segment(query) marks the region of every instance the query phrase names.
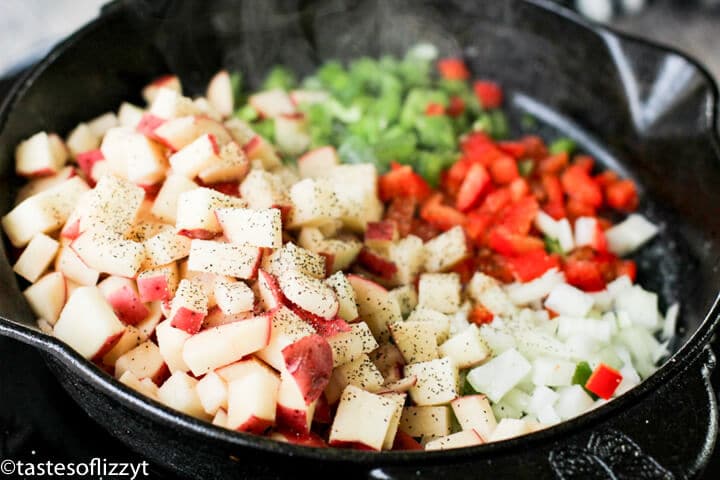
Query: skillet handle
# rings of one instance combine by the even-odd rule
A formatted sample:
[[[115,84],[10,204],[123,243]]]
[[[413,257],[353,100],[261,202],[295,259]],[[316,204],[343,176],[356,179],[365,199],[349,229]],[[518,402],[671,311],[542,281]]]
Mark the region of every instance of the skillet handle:
[[[580,479],[615,479],[622,478],[667,480],[698,477],[707,466],[713,453],[718,432],[718,409],[716,395],[710,378],[715,365],[715,355],[708,345],[687,368],[657,390],[644,397],[636,404],[593,425],[577,430],[568,429],[568,433],[555,441],[533,442],[529,438],[527,444],[490,454],[479,453],[454,462],[446,460],[413,464],[414,460],[409,458],[404,465],[369,468],[365,478],[377,480],[408,480],[420,478],[443,478],[449,475],[455,478],[476,478],[483,472],[493,472],[493,478],[582,480]]]

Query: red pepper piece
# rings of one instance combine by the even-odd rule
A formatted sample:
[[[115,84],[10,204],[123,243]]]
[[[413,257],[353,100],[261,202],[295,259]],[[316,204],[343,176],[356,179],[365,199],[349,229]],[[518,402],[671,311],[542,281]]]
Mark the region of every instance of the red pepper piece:
[[[610,399],[623,379],[622,375],[616,370],[602,363],[592,372],[585,385],[585,388],[599,397],[605,399]]]
[[[490,172],[495,183],[502,184],[506,184],[511,182],[520,176],[516,161],[513,157],[503,154],[494,160],[490,166]]]
[[[442,231],[448,230],[455,226],[464,224],[466,219],[464,215],[454,208],[443,204],[441,194],[437,193],[428,199],[421,208],[420,214],[421,218]]]
[[[603,274],[600,264],[594,260],[579,260],[569,259],[565,262],[564,269],[567,282],[572,285],[585,291],[598,291],[604,289],[606,285],[606,281]]]
[[[581,165],[572,165],[565,170],[561,177],[561,181],[563,188],[568,195],[577,201],[595,208],[602,206],[603,200],[603,195],[599,186]]]
[[[470,311],[468,315],[468,321],[475,324],[479,326],[484,324],[488,324],[492,322],[494,318],[494,314],[482,305],[477,303]]]
[[[457,195],[456,204],[457,209],[463,212],[467,211],[476,205],[480,200],[490,185],[491,181],[490,176],[484,166],[476,163],[471,166],[466,175]]]
[[[538,212],[539,208],[537,201],[533,196],[527,196],[519,201],[511,205],[504,210],[498,224],[508,228],[511,233],[523,235],[527,235]]]
[[[521,282],[527,282],[539,277],[552,268],[557,268],[561,265],[557,256],[547,254],[544,250],[535,250],[523,255],[508,258],[508,263],[516,279]]]
[[[452,96],[450,99],[449,105],[447,109],[447,114],[451,116],[459,116],[463,114],[465,110],[465,102],[458,96]]]
[[[506,141],[502,142],[499,142],[497,146],[500,150],[516,159],[521,159],[526,155],[527,147],[525,142],[521,141]]]
[[[434,116],[445,115],[446,111],[445,112],[445,108],[442,104],[436,103],[429,103],[425,110],[425,115],[430,116]]]
[[[501,107],[503,100],[503,92],[500,86],[496,82],[485,80],[478,80],[473,84],[474,91],[482,107],[486,109],[491,109]]]
[[[513,233],[506,227],[499,226],[491,230],[488,241],[489,245],[495,251],[507,256],[512,256],[521,255],[536,250],[544,250],[544,242],[539,238],[531,236]]]
[[[407,165],[393,165],[391,171],[381,176],[378,183],[380,197],[384,202],[396,197],[411,197],[421,201],[429,196],[431,192],[430,186],[427,183],[421,176],[413,172],[412,168]]]
[[[544,174],[552,174],[557,175],[568,165],[569,161],[569,157],[567,152],[561,152],[546,157],[540,160],[539,167],[539,171]]]
[[[450,80],[466,80],[470,78],[470,73],[466,65],[463,60],[456,58],[445,58],[439,60],[437,64],[438,71],[443,78]]]
[[[623,180],[619,180],[607,186],[605,191],[608,205],[615,209],[628,212],[636,210],[638,205],[638,193],[634,183],[630,180],[627,179]]]

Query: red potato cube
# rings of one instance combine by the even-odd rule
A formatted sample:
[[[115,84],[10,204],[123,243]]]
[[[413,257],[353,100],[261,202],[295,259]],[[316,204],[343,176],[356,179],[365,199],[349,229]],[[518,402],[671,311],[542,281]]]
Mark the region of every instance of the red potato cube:
[[[230,242],[268,248],[280,248],[282,244],[282,223],[280,210],[275,208],[261,210],[242,208],[227,209],[223,208],[216,210],[216,215],[223,232]]]
[[[367,354],[378,348],[379,346],[366,323],[359,322],[354,324],[350,325],[350,331],[346,332],[341,332],[327,338],[333,354],[333,367],[337,367],[356,360],[363,354]]]
[[[258,273],[257,287],[259,299],[263,308],[268,311],[273,310],[284,304],[285,300],[275,277],[269,273],[262,269],[260,269]]]
[[[478,445],[485,443],[482,437],[476,431],[471,429],[458,432],[428,442],[425,446],[425,451],[440,450],[468,447]]]
[[[256,353],[256,355],[277,370],[281,371],[286,369],[286,361],[283,351],[286,347],[307,336],[315,333],[314,328],[299,317],[285,306],[281,306],[273,311],[270,338],[266,347]]]
[[[72,156],[73,156],[77,159],[78,154],[99,149],[101,139],[92,131],[86,123],[80,123],[69,133],[66,140],[66,144]]]
[[[210,418],[205,412],[200,401],[196,388],[198,381],[185,373],[180,371],[175,371],[162,385],[158,391],[158,397],[161,402],[170,407],[191,416],[206,420]]]
[[[287,372],[281,372],[281,378],[277,402],[276,418],[278,426],[286,428],[291,431],[303,434],[309,434],[317,401],[317,400],[307,403],[302,391],[295,378]]]
[[[355,322],[358,318],[358,312],[355,294],[352,286],[343,272],[338,271],[328,278],[326,282],[333,290],[339,303],[338,316],[344,320],[350,322]]]
[[[145,265],[151,268],[169,264],[183,259],[189,255],[191,247],[191,241],[188,237],[178,234],[173,227],[165,225],[160,231],[143,242],[146,259]]]
[[[463,430],[474,430],[485,442],[490,438],[497,425],[497,422],[489,401],[485,395],[470,395],[456,398],[450,404],[457,419]]]
[[[173,89],[161,86],[157,91],[148,109],[150,113],[163,119],[170,119],[192,115],[196,115],[202,113],[195,105],[191,99],[182,95],[181,93]]]
[[[62,227],[66,222],[85,192],[90,189],[82,178],[75,176],[55,186],[26,199],[17,205],[3,217],[1,222],[4,230],[13,246],[18,248],[23,247],[38,233],[49,233]]]
[[[359,317],[367,323],[376,339],[380,342],[386,341],[389,337],[388,325],[403,320],[400,311],[400,307],[394,299],[390,297],[387,290],[378,284],[358,275],[351,274],[347,276],[348,280],[352,286],[358,303],[358,307]]]
[[[384,379],[378,369],[366,354],[360,354],[356,360],[342,365],[334,369],[331,380],[325,391],[325,396],[329,404],[334,404],[338,399],[347,385],[354,385],[364,389],[364,390],[376,392],[382,390]]]
[[[278,279],[280,287],[285,298],[302,309],[314,315],[328,320],[334,318],[337,314],[339,308],[339,304],[333,290],[321,280],[295,271],[287,271],[282,273]]]
[[[214,212],[221,208],[244,208],[248,205],[245,200],[226,195],[208,188],[196,188],[196,189],[184,192],[179,195],[177,200],[176,227],[179,233],[193,238],[210,239],[220,235],[222,230]]]
[[[174,224],[176,220],[178,199],[182,193],[199,188],[196,183],[182,175],[172,173],[168,175],[157,195],[153,203],[151,210],[151,214],[162,221]]]
[[[219,367],[236,361],[267,346],[270,338],[271,330],[271,315],[264,315],[211,328],[200,332],[194,335],[186,341],[183,347],[183,359],[194,375],[199,376]]]
[[[161,384],[168,372],[168,369],[156,344],[148,340],[129,351],[118,358],[115,364],[115,374],[116,378],[120,378],[125,371],[130,371],[139,379],[148,378],[158,385]]]
[[[213,76],[208,84],[206,92],[206,97],[211,106],[223,117],[228,117],[233,113],[235,101],[233,88],[230,74],[225,70],[221,70]]]
[[[433,439],[440,438],[449,435],[451,430],[451,416],[450,407],[444,406],[410,406],[404,407],[399,426],[399,430],[413,437],[419,437],[424,443]]]
[[[254,278],[259,268],[263,253],[261,248],[253,246],[194,239],[192,241],[187,266],[190,271],[211,273],[243,279],[250,279]]]
[[[34,195],[59,185],[78,174],[76,168],[72,166],[66,166],[57,173],[53,175],[33,179],[21,187],[15,198],[15,204],[18,204]]]
[[[67,160],[68,156],[62,141],[44,132],[40,132],[20,143],[17,147],[15,153],[15,159],[16,171],[18,175],[29,177],[53,175],[57,173],[64,165]],[[60,141],[60,146],[52,144],[58,141]]]
[[[164,265],[139,272],[137,279],[137,287],[141,302],[146,302],[170,300],[173,297],[179,283],[179,277],[176,263],[172,262]]]
[[[242,180],[246,175],[250,168],[250,163],[243,150],[236,142],[233,141],[222,146],[220,150],[219,160],[201,170],[198,175],[201,181],[206,185],[229,182],[233,184],[237,192],[237,187],[236,183]]]
[[[154,80],[142,89],[142,96],[148,104],[152,103],[160,88],[167,88],[173,90],[178,93],[182,93],[182,88],[180,80],[176,75],[164,75]]]
[[[111,350],[106,353],[102,358],[102,364],[108,367],[114,367],[118,358],[139,345],[144,341],[140,332],[139,329],[134,326],[126,325],[125,330],[121,337]]]
[[[228,394],[227,428],[242,431],[258,434],[262,434],[275,423],[277,406],[277,401],[280,384],[280,380],[276,374],[267,369],[254,371],[229,383]]]
[[[97,287],[80,287],[75,290],[66,303],[54,328],[54,336],[67,344],[84,357],[90,359],[99,359],[112,348],[125,331],[124,325],[120,322],[110,306]]]
[[[391,220],[383,220],[385,221],[373,222],[368,222],[365,233],[364,242],[369,247],[377,250],[381,252],[385,251],[390,244],[398,240],[398,232],[396,222]]]
[[[69,245],[69,243],[61,247],[55,261],[55,270],[62,273],[65,278],[83,286],[92,286],[96,285],[100,275],[98,271],[87,266]]]
[[[197,393],[204,410],[210,415],[216,415],[218,412],[227,410],[227,396],[228,398],[227,384],[224,379],[214,372],[209,372],[200,379],[196,386]]]
[[[51,272],[42,277],[35,283],[27,288],[23,293],[34,314],[39,318],[44,319],[52,325],[56,324],[68,296],[66,281],[61,272]]]
[[[288,191],[280,178],[276,175],[260,169],[252,169],[242,182],[240,186],[240,194],[247,202],[249,207],[253,209],[280,208],[284,206],[289,207],[291,204]]]
[[[331,429],[329,440],[330,445],[337,446],[351,446],[356,448],[380,451],[386,438],[393,417],[398,407],[397,401],[365,391],[350,384],[343,392]]]
[[[134,225],[144,200],[145,194],[144,190],[128,180],[112,175],[107,175],[100,178],[96,186],[88,195],[83,197],[83,202],[79,206],[81,213],[80,232],[91,229],[97,231],[106,231],[121,236],[125,235]]]
[[[134,325],[145,319],[150,312],[141,299],[134,281],[127,278],[114,276],[110,276],[98,284],[98,287],[110,304],[121,322],[127,325]]]
[[[160,352],[169,368],[171,372],[181,371],[186,373],[189,369],[182,357],[184,343],[192,336],[185,331],[178,328],[173,327],[170,320],[165,320],[157,324],[155,331]]]
[[[329,381],[333,366],[332,350],[327,341],[319,335],[314,334],[306,336],[283,348],[282,353],[285,364],[284,370],[294,379],[307,406],[317,400],[327,385]]]
[[[175,153],[168,159],[173,172],[184,176],[189,179],[195,178],[200,172],[216,163],[220,163],[220,147],[215,136],[211,134],[206,134],[199,137]]]
[[[307,122],[305,118],[302,114],[294,114],[290,115],[279,115],[274,118],[275,136],[275,143],[278,149],[282,154],[292,156],[297,156],[306,151],[310,144],[311,139],[307,131]]]
[[[86,230],[71,243],[70,247],[82,261],[88,267],[99,272],[123,277],[134,278],[139,271],[145,259],[145,246],[141,243],[122,239],[103,231],[96,231]]]
[[[55,240],[42,233],[38,233],[31,240],[22,253],[13,267],[13,271],[30,282],[35,282],[45,271],[55,258],[59,248],[59,243]]]
[[[215,283],[214,293],[218,306],[225,315],[234,315],[252,311],[255,303],[255,296],[252,290],[242,281],[233,282],[225,281],[219,281]]]
[[[196,281],[186,280],[182,280],[172,301],[172,306],[169,317],[172,326],[180,329],[192,335],[199,331],[203,320],[208,312],[208,298],[201,285]]]
[[[273,118],[282,115],[291,115],[296,113],[296,109],[289,96],[284,90],[276,89],[258,93],[250,96],[248,102],[258,113],[267,118]]]
[[[336,166],[340,163],[337,152],[334,147],[328,146],[315,149],[304,154],[298,160],[298,167],[301,178],[316,178],[325,176],[328,171]]]

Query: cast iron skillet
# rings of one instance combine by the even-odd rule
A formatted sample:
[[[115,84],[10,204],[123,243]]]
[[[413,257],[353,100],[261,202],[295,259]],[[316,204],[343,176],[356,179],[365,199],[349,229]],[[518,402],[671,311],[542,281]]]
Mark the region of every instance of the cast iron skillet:
[[[589,25],[546,0],[497,2],[353,0],[304,1],[124,1],[114,2],[94,21],[55,49],[17,85],[0,108],[0,212],[7,213],[19,181],[13,176],[13,148],[20,140],[41,129],[65,133],[79,121],[117,107],[122,100],[138,100],[139,88],[153,77],[171,71],[179,74],[190,93],[197,93],[218,68],[240,69],[251,84],[256,84],[271,65],[279,62],[305,73],[322,60],[402,52],[420,40],[436,43],[444,54],[464,55],[475,74],[495,78],[507,87],[509,104],[514,113],[530,112],[550,128],[571,135],[602,162],[638,180],[643,189],[642,211],[663,227],[662,234],[638,256],[641,283],[661,293],[661,308],[676,300],[682,301],[682,323],[672,359],[641,386],[594,412],[533,435],[489,445],[445,452],[369,452],[311,449],[220,429],[147,400],[115,381],[61,343],[38,332],[3,250],[0,254],[0,332],[38,347],[65,388],[93,419],[131,447],[184,476],[199,478],[274,478],[284,474],[378,478],[477,478],[484,474],[497,478],[682,478],[696,476],[707,462],[717,435],[717,405],[708,377],[715,361],[707,345],[718,318],[717,292],[720,249],[720,156],[716,129],[717,89],[703,67],[679,53]]]

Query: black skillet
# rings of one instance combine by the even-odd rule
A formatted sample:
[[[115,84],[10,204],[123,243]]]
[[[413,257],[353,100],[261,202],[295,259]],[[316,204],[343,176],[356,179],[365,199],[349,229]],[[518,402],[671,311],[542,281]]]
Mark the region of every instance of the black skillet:
[[[551,130],[572,136],[602,162],[636,179],[643,189],[642,211],[662,226],[662,234],[638,256],[641,283],[661,293],[662,308],[679,299],[682,305],[681,323],[672,358],[646,382],[615,401],[584,416],[532,435],[485,446],[442,452],[377,453],[330,449],[310,449],[220,429],[141,398],[57,341],[38,332],[4,252],[0,252],[0,333],[37,346],[64,387],[92,418],[127,445],[156,462],[192,478],[278,478],[281,472],[293,472],[295,477],[394,478],[684,478],[698,476],[710,457],[717,434],[718,409],[709,378],[715,360],[707,346],[720,312],[716,301],[720,277],[720,151],[716,128],[718,92],[706,70],[680,53],[592,26],[547,0],[521,1],[298,1],[154,1],[124,0],[109,5],[98,18],[55,49],[13,88],[0,109],[0,213],[9,211],[19,180],[13,176],[13,146],[39,129],[65,133],[78,122],[118,106],[122,100],[139,101],[139,88],[158,74],[177,72],[190,92],[197,93],[218,68],[240,69],[252,85],[275,63],[283,63],[300,72],[308,72],[322,60],[402,52],[419,41],[433,42],[444,54],[463,55],[476,75],[498,79],[507,89],[509,106],[515,116],[529,111]]]

